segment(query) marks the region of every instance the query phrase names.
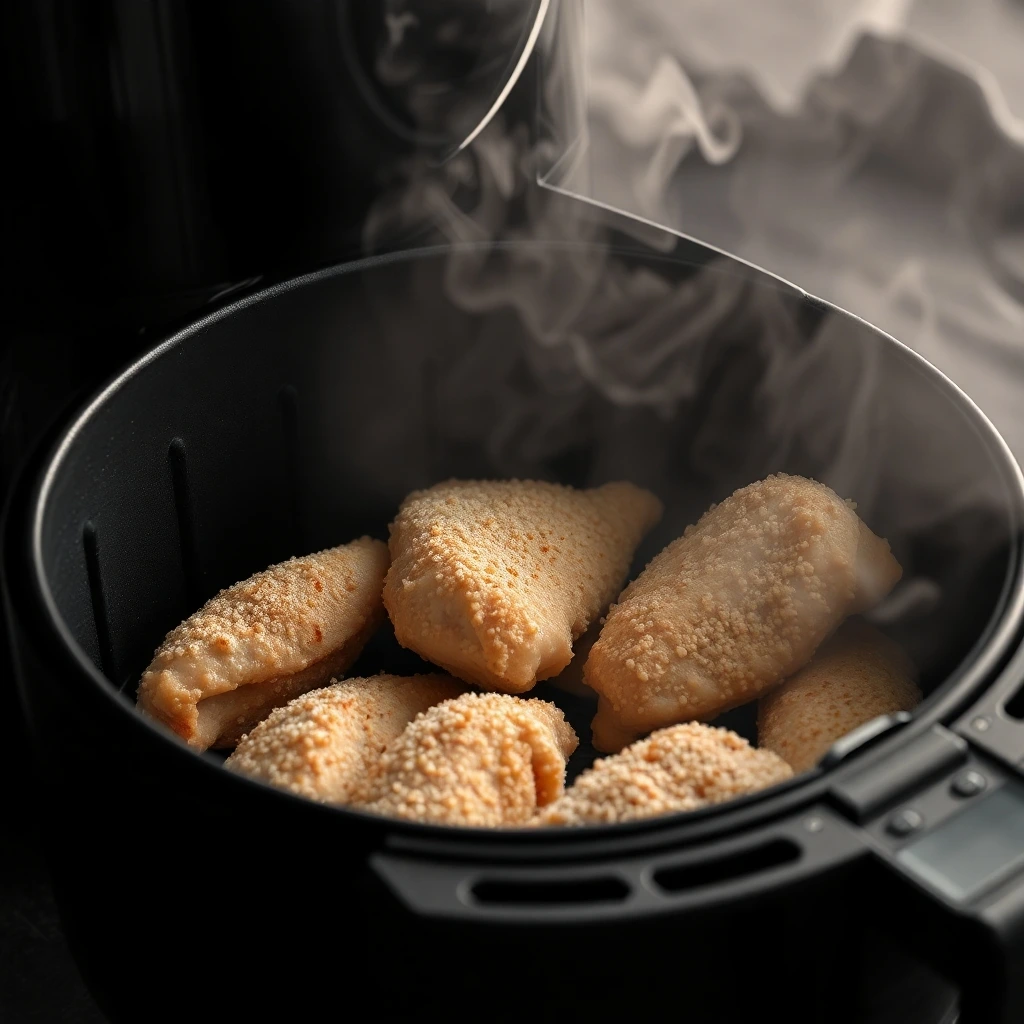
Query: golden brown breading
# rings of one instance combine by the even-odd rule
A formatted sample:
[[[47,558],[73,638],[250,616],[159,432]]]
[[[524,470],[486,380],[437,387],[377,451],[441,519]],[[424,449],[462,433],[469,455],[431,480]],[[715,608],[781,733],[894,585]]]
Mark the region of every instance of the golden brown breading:
[[[797,773],[813,768],[836,740],[878,716],[912,710],[922,699],[913,664],[897,644],[866,622],[850,620],[819,648],[812,660],[792,678],[760,699],[758,710],[758,743],[785,759]]]
[[[385,752],[369,788],[370,798],[364,808],[380,814],[427,823],[481,827],[524,824],[541,808],[563,793],[566,762],[579,741],[556,705],[536,699],[525,700],[501,694],[467,694],[433,707],[416,718]]]
[[[756,697],[800,668],[845,617],[874,605],[891,590],[903,572],[886,544],[865,526],[850,505],[823,484],[781,473],[736,491],[655,557],[614,606],[584,668],[585,682],[601,695],[593,727],[595,748],[615,752],[638,735],[675,722],[707,719]]]
[[[383,618],[381,592],[389,560],[386,544],[366,537],[354,542],[276,565],[224,590],[167,635],[141,680],[137,705],[141,711],[167,725],[196,749],[233,746],[241,735],[274,708],[340,674],[350,666]]]
[[[611,824],[675,812],[688,811],[727,801],[774,785],[792,777],[790,766],[772,752],[753,748],[746,740],[729,730],[692,722],[659,730],[616,755],[596,761],[561,797],[538,815],[535,823],[547,825]]]
[[[400,643],[459,677],[491,690],[513,693],[529,691],[538,680],[557,675],[571,660],[573,642],[617,593],[640,539],[660,517],[663,506],[655,496],[629,483],[614,483],[583,491],[551,483],[514,481],[495,482],[451,481],[408,496],[391,528],[390,545],[393,562],[384,587],[384,600]]]
[[[242,739],[224,765],[239,773],[317,801],[342,805],[361,799],[367,779],[385,749],[419,713],[440,702],[454,698],[464,691],[464,685],[443,674],[404,676],[382,675],[349,679],[308,693],[275,710]]]

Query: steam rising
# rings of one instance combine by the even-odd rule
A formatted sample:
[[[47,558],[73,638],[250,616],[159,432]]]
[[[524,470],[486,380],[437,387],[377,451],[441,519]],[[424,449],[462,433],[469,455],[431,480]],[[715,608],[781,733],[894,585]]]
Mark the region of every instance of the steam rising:
[[[776,273],[882,327],[927,357],[968,391],[997,424],[1019,456],[1024,456],[1024,423],[1016,411],[1024,397],[1024,305],[1020,183],[1024,178],[1024,7],[999,0],[963,4],[950,0],[774,0],[759,4],[656,0],[628,6],[593,0],[587,3],[589,73],[603,87],[591,89],[589,197],[686,232]],[[675,165],[658,169],[665,188],[645,188],[651,160],[622,128],[629,89],[642,93],[664,75],[666,61],[677,69],[693,141],[705,137],[708,122],[740,125],[741,142],[721,170],[698,146],[682,147]]]
[[[580,475],[577,484],[623,476],[655,490],[674,511],[640,557],[649,557],[705,508],[737,487],[780,469],[815,476],[855,500],[868,525],[889,539],[907,574],[880,614],[924,666],[942,662],[935,629],[956,632],[956,595],[972,584],[981,561],[1007,543],[1008,489],[954,405],[943,406],[928,375],[855,320],[812,307],[800,293],[720,256],[688,266],[623,255],[612,234],[651,235],[641,223],[602,213],[602,205],[686,232],[770,269],[890,330],[949,371],[1000,421],[1024,371],[1024,310],[1006,284],[1019,269],[1000,247],[1014,212],[1008,182],[1024,180],[1024,156],[997,123],[973,81],[894,37],[914,12],[910,0],[820,3],[743,5],[751,36],[722,34],[718,3],[588,3],[588,120],[572,125],[565,87],[583,76],[572,52],[546,52],[543,111],[536,119],[532,102],[500,112],[468,150],[439,167],[427,154],[410,159],[394,192],[366,222],[367,242],[382,248],[413,225],[428,225],[436,239],[461,244],[445,259],[433,332],[446,330],[445,303],[464,313],[490,314],[470,342],[436,340],[435,351],[411,365],[407,338],[383,331],[394,365],[405,364],[409,390],[431,389],[419,479],[469,469],[510,476]],[[776,59],[771,44],[753,42],[757,17],[774,17],[802,12],[819,38],[805,61]],[[984,359],[1003,368],[984,395],[971,386]],[[482,448],[486,460],[460,464],[449,452]],[[1024,453],[1024,420],[1015,414],[1017,449]],[[377,305],[384,320],[397,317],[382,294]],[[739,73],[735,58],[748,56],[755,72]]]

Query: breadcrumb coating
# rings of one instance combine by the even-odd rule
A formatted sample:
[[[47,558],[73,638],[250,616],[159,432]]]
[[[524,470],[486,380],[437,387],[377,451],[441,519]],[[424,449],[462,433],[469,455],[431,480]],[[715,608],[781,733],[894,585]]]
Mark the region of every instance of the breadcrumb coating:
[[[837,739],[878,716],[911,710],[922,700],[914,666],[900,646],[864,621],[850,620],[820,647],[809,664],[778,688],[760,698],[758,709],[758,743],[785,759],[797,773],[814,767]]]
[[[440,702],[454,698],[464,691],[464,685],[442,674],[403,677],[382,674],[367,678],[353,678],[310,692],[275,710],[242,739],[224,764],[231,770],[319,802],[343,805],[361,799],[368,776],[386,748],[419,713]]]
[[[389,816],[426,823],[480,827],[527,824],[539,809],[558,798],[563,793],[566,763],[579,741],[557,706],[537,699],[523,699],[496,693],[468,693],[433,707],[417,717],[387,749],[370,784],[366,809]]]
[[[381,593],[390,558],[385,543],[365,537],[351,543],[280,563],[224,590],[167,635],[140,682],[137,705],[142,712],[166,724],[195,748],[228,747],[272,709],[342,673],[350,666],[383,618]]]
[[[393,562],[384,587],[384,601],[400,643],[456,676],[490,690],[514,693],[529,691],[537,681],[557,675],[572,659],[572,644],[616,594],[625,577],[637,544],[662,515],[662,503],[653,495],[629,483],[613,483],[591,490],[578,490],[549,482],[514,481],[450,481],[408,496],[391,526],[390,547]]]
[[[754,749],[746,740],[729,730],[692,722],[661,729],[615,755],[596,761],[562,796],[539,814],[535,823],[545,825],[611,824],[676,812],[692,810],[719,803],[775,785],[793,776],[789,764],[770,751]]]
[[[824,484],[780,473],[736,491],[655,557],[614,606],[585,666],[584,681],[601,695],[593,724],[594,746],[603,752],[616,751],[642,733],[676,722],[707,719],[758,696],[803,666],[821,643],[847,615],[870,608],[890,591],[903,573],[886,542],[871,533],[848,504]]]

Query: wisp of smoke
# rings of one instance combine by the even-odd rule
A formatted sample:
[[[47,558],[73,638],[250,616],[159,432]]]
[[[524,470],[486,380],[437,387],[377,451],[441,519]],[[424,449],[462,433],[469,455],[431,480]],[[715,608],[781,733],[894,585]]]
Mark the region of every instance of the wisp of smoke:
[[[408,340],[385,329],[381,342],[410,378],[429,376],[431,449],[422,449],[424,483],[438,466],[461,471],[453,452],[485,451],[485,463],[466,454],[465,471],[520,476],[567,475],[583,482],[619,475],[653,487],[675,511],[649,543],[654,551],[729,490],[781,468],[813,475],[856,500],[864,519],[889,539],[908,572],[878,621],[909,623],[905,643],[927,662],[939,604],[955,615],[950,596],[976,568],[960,560],[936,571],[934,550],[970,549],[979,560],[1005,542],[1005,487],[971,460],[977,444],[954,415],[937,422],[931,393],[910,361],[855,319],[814,307],[796,290],[711,251],[691,264],[637,257],[619,246],[623,218],[601,215],[604,205],[675,228],[674,215],[702,210],[719,237],[752,261],[765,255],[768,227],[789,233],[790,245],[811,262],[822,240],[799,223],[778,223],[794,212],[771,191],[796,164],[795,181],[812,207],[805,220],[863,178],[928,111],[917,92],[937,74],[926,59],[890,39],[846,33],[833,49],[847,60],[834,74],[810,75],[803,104],[782,113],[748,76],[685,67],[679,56],[631,41],[605,70],[589,67],[590,122],[571,176],[555,176],[566,139],[502,111],[459,156],[440,166],[425,155],[412,158],[365,226],[368,245],[382,247],[410,223],[426,224],[435,239],[452,243],[438,283],[426,265],[420,294],[440,284],[439,303],[469,314],[489,314],[471,343],[441,342],[410,366]],[[999,288],[959,302],[955,269],[945,280],[937,264],[906,259],[884,285],[890,306],[914,306],[928,331],[966,329],[986,335],[1008,360],[1019,357],[998,318],[1021,319]],[[901,155],[909,170],[924,164],[933,185],[983,207],[975,171],[957,143],[937,137],[926,152]],[[863,17],[876,29],[893,30],[906,4],[865,4]],[[871,249],[873,233],[860,237],[852,218],[833,244]],[[933,432],[932,445],[904,444],[916,420]],[[576,202],[565,197],[582,183],[590,190]],[[441,309],[431,332],[444,329]],[[798,283],[819,290],[811,275]],[[964,174],[948,169],[958,159]]]

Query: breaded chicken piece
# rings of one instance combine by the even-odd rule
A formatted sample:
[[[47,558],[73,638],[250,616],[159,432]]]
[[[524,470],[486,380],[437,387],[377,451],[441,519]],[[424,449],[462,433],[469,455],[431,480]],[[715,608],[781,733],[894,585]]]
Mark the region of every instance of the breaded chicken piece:
[[[913,664],[898,645],[868,623],[851,619],[820,647],[811,661],[780,687],[761,697],[758,708],[758,742],[762,747],[774,751],[800,773],[814,767],[836,740],[876,717],[913,709],[922,699]]]
[[[275,710],[242,739],[225,762],[226,768],[316,801],[341,805],[362,799],[366,782],[388,744],[395,740],[416,716],[436,704],[456,697],[464,691],[464,685],[443,674],[403,677],[382,674],[371,677],[349,679],[308,693]]]
[[[468,693],[433,707],[416,718],[386,750],[369,785],[370,798],[364,808],[384,815],[427,823],[478,827],[526,824],[538,810],[563,793],[566,762],[579,741],[557,706],[537,699],[526,700],[506,695]]]
[[[390,547],[393,562],[384,587],[384,600],[399,642],[458,677],[490,690],[512,693],[527,692],[539,680],[557,675],[572,659],[572,644],[614,597],[624,580],[638,542],[660,517],[663,505],[655,496],[629,483],[612,483],[589,491],[531,481],[477,482],[450,481],[408,496],[391,526]]]
[[[659,730],[615,755],[595,762],[562,796],[539,814],[535,823],[546,825],[611,824],[675,812],[688,811],[719,803],[778,784],[793,776],[790,766],[773,752],[753,748],[746,740],[729,730],[692,722]]]
[[[584,681],[601,695],[593,727],[594,746],[601,751],[616,751],[641,734],[672,723],[708,719],[755,698],[803,666],[844,618],[873,606],[890,591],[903,573],[886,542],[873,534],[857,516],[852,505],[818,482],[780,474],[736,491],[655,557],[614,606],[585,666]]]
[[[383,618],[381,594],[389,559],[386,544],[366,537],[351,543],[278,564],[224,590],[167,635],[144,674],[139,687],[137,705],[141,711],[167,725],[197,750],[233,747],[239,737],[278,706],[344,672],[351,665]]]

